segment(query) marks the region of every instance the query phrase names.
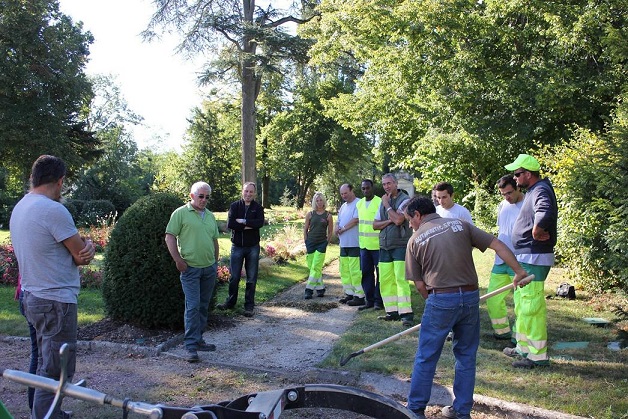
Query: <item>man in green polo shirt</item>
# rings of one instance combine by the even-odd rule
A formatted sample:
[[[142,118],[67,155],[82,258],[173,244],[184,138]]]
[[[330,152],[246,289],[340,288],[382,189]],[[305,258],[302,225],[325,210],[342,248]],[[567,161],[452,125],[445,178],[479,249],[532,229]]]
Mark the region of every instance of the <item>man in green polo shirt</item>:
[[[184,344],[187,350],[186,361],[191,362],[199,362],[199,357],[197,351],[215,351],[215,345],[204,342],[202,335],[206,326],[210,300],[216,283],[217,265],[217,257],[219,253],[218,241],[219,233],[215,217],[206,207],[212,189],[206,182],[198,182],[191,186],[190,197],[190,202],[174,211],[166,228],[166,235],[165,240],[169,251],[180,273],[180,278],[185,298],[185,306],[184,323],[185,327]]]

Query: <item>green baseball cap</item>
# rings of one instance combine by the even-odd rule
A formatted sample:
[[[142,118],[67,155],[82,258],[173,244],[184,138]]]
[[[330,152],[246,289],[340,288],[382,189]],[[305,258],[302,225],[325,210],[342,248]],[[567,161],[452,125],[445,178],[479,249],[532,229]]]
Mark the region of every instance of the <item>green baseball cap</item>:
[[[535,172],[540,170],[540,165],[538,161],[533,157],[527,154],[520,154],[515,161],[509,164],[504,166],[507,170],[512,171],[517,170],[515,169],[521,168],[525,169],[529,171]]]

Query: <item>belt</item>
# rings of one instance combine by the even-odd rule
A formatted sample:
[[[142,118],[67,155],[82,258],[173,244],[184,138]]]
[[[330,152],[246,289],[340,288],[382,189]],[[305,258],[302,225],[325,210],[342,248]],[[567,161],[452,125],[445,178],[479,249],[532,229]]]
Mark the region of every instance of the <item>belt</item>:
[[[433,294],[454,293],[458,293],[478,290],[478,286],[477,284],[475,285],[467,285],[458,287],[438,288],[429,289],[427,294]]]

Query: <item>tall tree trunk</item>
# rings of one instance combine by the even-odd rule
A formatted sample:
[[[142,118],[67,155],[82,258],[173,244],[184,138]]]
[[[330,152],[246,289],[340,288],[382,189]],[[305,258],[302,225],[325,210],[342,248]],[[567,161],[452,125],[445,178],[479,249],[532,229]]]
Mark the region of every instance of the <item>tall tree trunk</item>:
[[[241,111],[241,132],[242,154],[242,183],[249,182],[257,183],[256,162],[256,114],[255,103],[259,89],[259,82],[256,73],[254,57],[257,44],[251,36],[245,35],[243,38],[243,51],[241,61],[242,94]],[[243,0],[243,4],[244,20],[249,24],[253,24],[253,20],[255,4],[255,0]]]

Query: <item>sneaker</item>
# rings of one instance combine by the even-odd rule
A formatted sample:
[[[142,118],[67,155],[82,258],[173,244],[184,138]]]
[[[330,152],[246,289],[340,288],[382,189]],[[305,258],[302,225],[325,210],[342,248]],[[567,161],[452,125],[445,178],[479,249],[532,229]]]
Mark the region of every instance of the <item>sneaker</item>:
[[[339,303],[344,304],[346,304],[353,299],[353,296],[346,294],[345,295],[345,296],[339,300]]]
[[[313,295],[313,290],[309,289],[306,288],[305,290],[304,299],[309,300],[307,299],[312,299]]]
[[[464,414],[456,412],[453,406],[446,406],[442,409],[441,414],[442,416],[449,419],[471,419],[471,415],[469,414]]]
[[[254,310],[252,309],[245,309],[244,314],[245,317],[253,317],[254,315]]]
[[[351,301],[348,301],[347,304],[349,306],[363,306],[365,303],[365,298],[363,297],[356,297],[354,296]]]
[[[416,418],[420,419],[424,419],[426,418],[425,413],[425,408],[421,408],[419,409],[410,409],[415,415]]]
[[[324,297],[325,293],[325,289],[321,289],[323,290],[316,290],[317,296],[318,297]]]
[[[207,344],[206,342],[202,342],[198,344],[197,350],[199,351],[208,352],[212,352],[216,350],[216,346],[213,344]]]
[[[502,352],[506,355],[510,357],[520,357],[521,355],[515,348],[505,347]]]
[[[374,308],[374,304],[372,303],[366,303],[366,304],[359,307],[358,308],[359,311],[362,311],[367,309]]]
[[[234,307],[230,306],[226,303],[223,303],[216,305],[216,307],[221,310],[228,310],[233,308]]]
[[[191,363],[195,363],[200,361],[200,359],[196,350],[193,350],[191,349],[186,351],[185,359],[186,361]]]

